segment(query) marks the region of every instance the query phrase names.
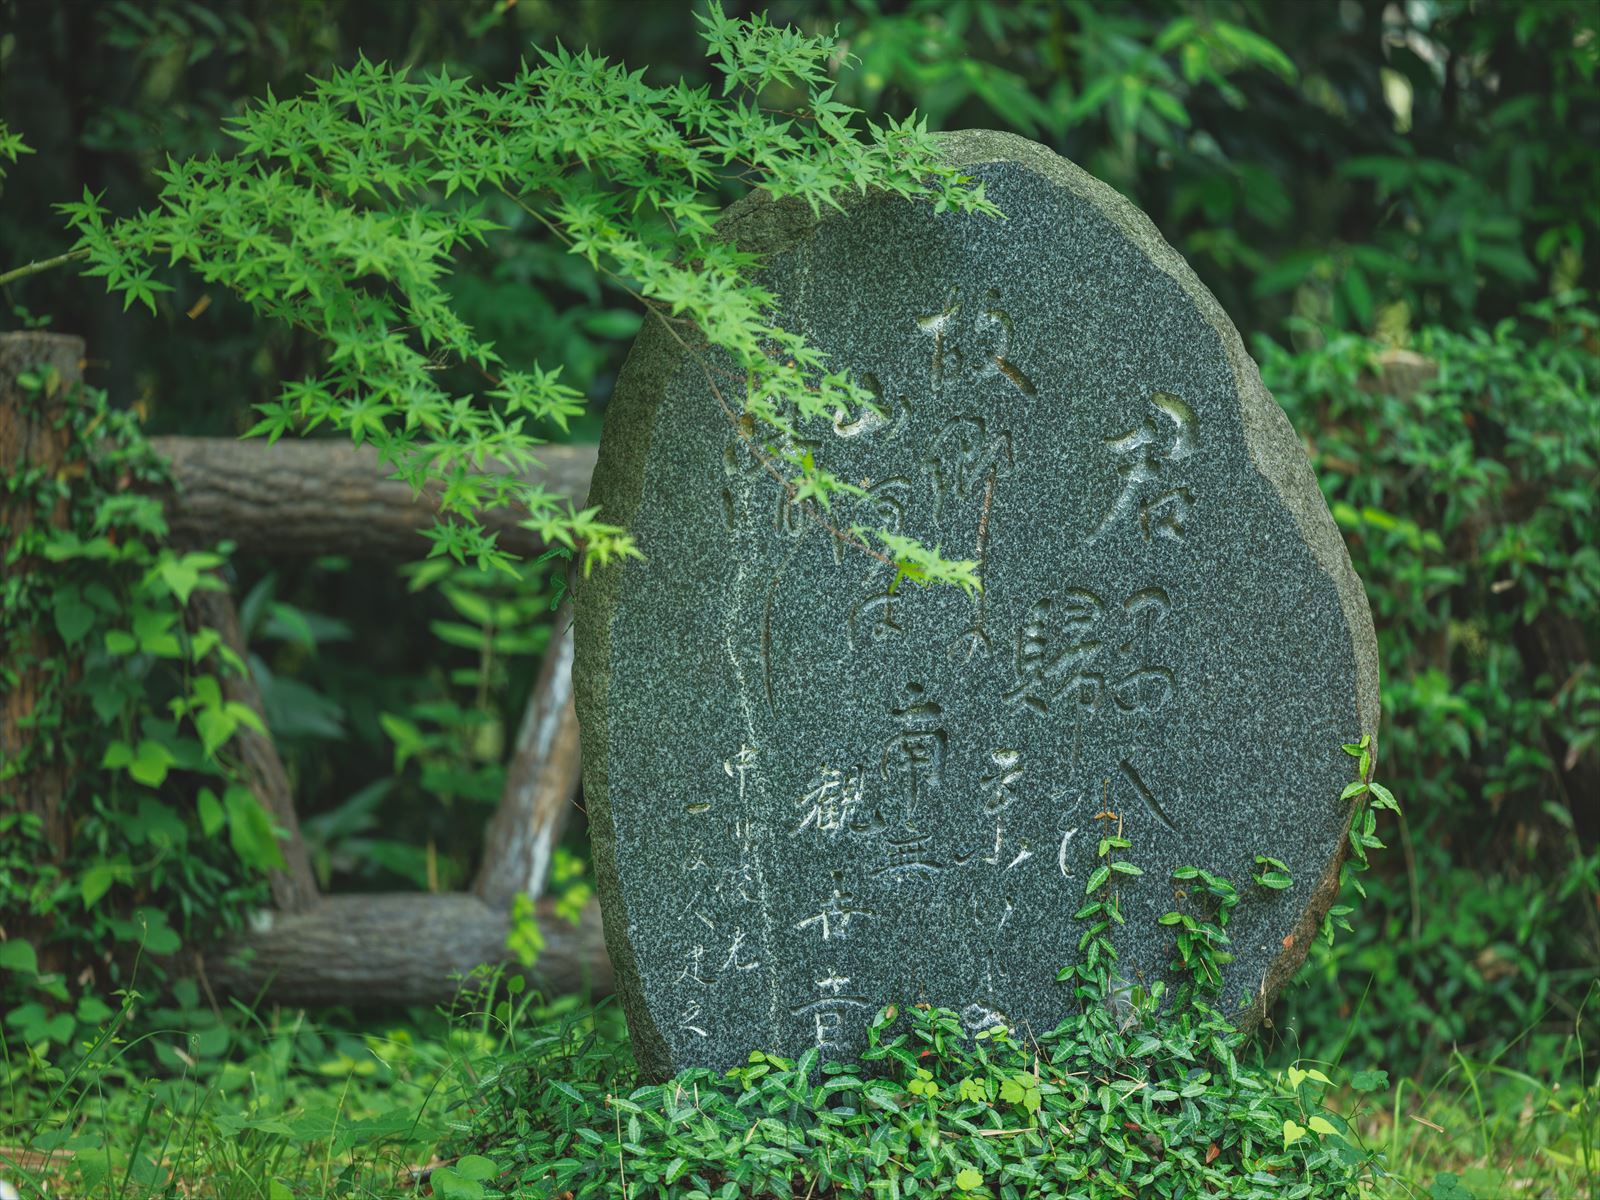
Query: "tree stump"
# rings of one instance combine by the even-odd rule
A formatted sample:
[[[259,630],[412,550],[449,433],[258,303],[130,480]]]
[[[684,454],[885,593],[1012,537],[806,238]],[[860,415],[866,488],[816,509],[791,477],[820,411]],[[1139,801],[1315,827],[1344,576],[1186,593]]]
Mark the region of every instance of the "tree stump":
[[[39,537],[36,497],[40,489],[55,487],[70,443],[65,412],[81,382],[84,344],[81,338],[32,331],[0,334],[0,482],[0,562],[4,568],[4,622],[0,638],[0,801],[41,817],[46,839],[59,859],[67,840],[63,802],[69,763],[46,756],[58,743],[36,725],[42,701],[70,678],[62,644],[42,627],[23,628],[17,614],[45,598],[44,573],[37,551]],[[59,529],[67,522],[66,493],[60,493],[45,520]],[[47,377],[43,391],[24,389],[19,377],[30,371]]]
[[[50,623],[22,616],[48,600],[48,574],[39,557],[41,500],[47,501],[42,520],[46,527],[64,528],[68,517],[66,494],[59,481],[69,443],[67,410],[81,384],[84,344],[81,338],[32,331],[0,334],[0,807],[37,817],[48,863],[64,859],[69,832],[65,803],[71,768],[60,732],[46,718],[58,690],[70,685],[76,670]],[[65,966],[37,921],[8,919],[3,935],[22,937],[36,944],[41,970],[56,972]],[[21,377],[30,372],[42,378],[42,389],[24,388]]]

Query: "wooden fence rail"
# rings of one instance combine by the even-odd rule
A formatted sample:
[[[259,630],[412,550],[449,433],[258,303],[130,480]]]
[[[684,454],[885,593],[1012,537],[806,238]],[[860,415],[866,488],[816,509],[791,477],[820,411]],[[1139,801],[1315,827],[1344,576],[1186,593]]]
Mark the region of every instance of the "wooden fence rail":
[[[170,461],[177,487],[165,500],[174,536],[205,545],[227,537],[245,552],[295,556],[331,553],[377,557],[420,557],[426,548],[416,531],[430,524],[436,511],[433,493],[414,498],[408,485],[387,478],[373,447],[328,440],[266,442],[223,438],[163,437],[152,439],[155,449]],[[542,469],[528,477],[556,496],[582,502],[595,460],[595,446],[551,446],[541,449]],[[536,536],[516,523],[526,514],[504,507],[482,514],[486,529],[499,534],[499,544],[521,555],[540,551]]]
[[[386,1005],[447,1003],[474,966],[507,963],[512,901],[521,892],[533,899],[545,946],[528,977],[547,991],[612,990],[598,905],[591,900],[576,926],[556,916],[544,892],[553,851],[575,802],[579,781],[578,731],[572,696],[570,614],[561,610],[514,746],[501,801],[486,830],[484,856],[471,892],[321,895],[301,835],[290,778],[270,737],[243,730],[229,746],[241,776],[278,826],[286,867],[270,877],[274,910],[257,915],[249,930],[226,944],[202,949],[193,964],[214,991],[292,1004]],[[245,551],[288,556],[338,553],[358,557],[421,557],[427,547],[416,531],[432,522],[436,496],[387,479],[372,448],[325,441],[266,443],[209,438],[154,438],[155,448],[171,462],[176,486],[162,497],[175,540],[201,546],[228,539]],[[34,333],[0,334],[0,472],[26,462],[46,468],[65,450],[50,440],[47,421],[24,422],[14,377],[29,365],[52,362],[68,384],[81,377],[82,340]],[[594,461],[594,447],[550,446],[533,480],[557,496],[582,499]],[[191,628],[212,627],[243,660],[248,661],[234,600],[228,591],[196,591],[187,616]],[[65,826],[60,801],[65,781],[48,771],[0,786],[5,801],[40,807],[55,826]],[[0,710],[0,749],[35,734],[28,728],[29,692],[25,687],[7,689]],[[541,549],[534,535],[517,524],[522,514],[503,509],[486,517],[503,546],[528,555]],[[265,710],[253,676],[227,675],[226,694],[262,714]],[[0,498],[0,550],[26,517]]]

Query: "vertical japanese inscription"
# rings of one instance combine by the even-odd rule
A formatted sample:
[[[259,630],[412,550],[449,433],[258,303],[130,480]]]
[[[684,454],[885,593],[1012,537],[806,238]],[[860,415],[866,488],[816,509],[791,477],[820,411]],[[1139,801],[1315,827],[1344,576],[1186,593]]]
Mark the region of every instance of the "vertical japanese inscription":
[[[719,984],[729,977],[755,972],[763,963],[749,930],[759,924],[761,897],[759,852],[747,803],[750,777],[758,770],[758,751],[746,743],[720,763],[720,786],[707,786],[703,796],[686,802],[683,811],[691,821],[695,848],[682,868],[680,917],[684,922],[675,972],[669,975],[676,1032],[697,1039],[708,1038],[715,1021]]]
[[[931,339],[930,384],[937,394],[948,382],[963,378],[976,381],[1002,377],[1021,394],[1032,397],[1038,390],[1033,381],[1013,359],[1016,325],[1009,312],[1001,307],[999,289],[989,287],[981,301],[963,309],[962,286],[953,284],[941,309],[916,317],[916,329]]]
[[[1108,701],[1119,712],[1151,716],[1164,710],[1175,694],[1176,675],[1162,659],[1154,635],[1172,607],[1166,590],[1154,585],[1130,593],[1113,610],[1101,596],[1086,588],[1070,588],[1035,600],[1019,624],[1014,639],[1013,684],[1000,698],[1042,717],[1064,707],[1087,719],[1102,713]]]
[[[1116,604],[1086,588],[1069,588],[1033,602],[1019,623],[1014,641],[1013,684],[1000,695],[1003,702],[1040,718],[1072,721],[1071,768],[1078,768],[1083,732],[1098,729],[1098,743],[1116,748],[1108,761],[1100,761],[1101,750],[1083,765],[1092,771],[1084,791],[1126,787],[1152,818],[1169,833],[1179,831],[1174,819],[1134,763],[1143,728],[1171,719],[1169,710],[1178,694],[1178,680],[1162,638],[1174,604],[1169,592],[1157,584],[1131,590]],[[1064,817],[1057,861],[1064,876],[1069,874],[1068,847],[1078,828]]]
[[[1171,959],[1149,909],[1163,905],[1162,868],[1205,852],[1236,815],[1299,872],[1323,864],[1327,727],[1366,728],[1371,707],[1360,599],[1271,403],[1264,404],[1231,331],[1147,229],[1029,151],[986,136],[951,140],[1009,213],[1005,222],[931,213],[886,197],[812,223],[784,205],[753,206],[729,228],[757,235],[779,311],[870,398],[791,422],[801,440],[786,442],[754,418],[725,426],[683,344],[648,337],[622,380],[595,498],[636,530],[647,559],[607,569],[585,593],[586,781],[594,785],[610,939],[646,1071],[736,1064],[757,1044],[791,1055],[817,1045],[831,1058],[859,1051],[870,1012],[892,1001],[954,1007],[971,1029],[998,1021],[1039,1030],[1061,1015],[1055,970],[1076,958],[1071,913],[1095,861],[1097,813],[1124,820],[1151,877],[1129,884],[1118,950],[1131,978]],[[884,530],[976,564],[982,591],[919,586],[916,573],[849,548],[853,528]],[[1280,912],[1241,904],[1235,979],[1256,982],[1278,957]],[[851,489],[810,510],[773,476],[799,474],[787,455],[807,453]],[[866,540],[892,561],[899,543]]]
[[[840,890],[846,879],[842,870],[832,871],[833,878],[832,895],[815,911],[794,924],[796,930],[815,930],[824,942],[836,939],[845,939],[849,934],[852,922],[858,919],[864,920],[876,915],[873,910],[858,905],[854,893]]]
[[[983,576],[998,485],[1014,473],[1016,466],[1012,432],[996,422],[989,396],[981,404],[949,418],[929,438],[921,456],[920,487],[902,474],[875,482],[862,481],[868,492],[857,503],[861,523],[899,535],[909,534],[935,540],[948,524],[976,529],[969,552]],[[999,289],[989,288],[979,301],[967,302],[963,284],[950,286],[942,307],[916,316],[910,324],[927,340],[926,378],[916,386],[938,400],[958,386],[982,390],[991,379],[1029,398],[1039,389],[1017,359],[1016,321],[1000,303]],[[862,648],[906,635],[909,595],[896,587],[896,578],[871,567],[863,581],[867,591],[852,602],[847,621],[853,647]],[[886,404],[887,391],[874,373],[862,376],[881,413],[834,421],[837,435],[854,438],[862,429],[887,429],[881,443],[901,434],[915,407],[903,392]],[[993,647],[986,625],[986,596],[980,591],[974,596],[972,623],[949,645],[950,655],[968,661]]]
[[[831,877],[786,923],[797,947],[868,945],[901,888],[954,870],[992,872],[1008,880],[1024,880],[1037,852],[1027,834],[1040,820],[1061,877],[1072,874],[1071,848],[1085,813],[1029,797],[1025,739],[980,751],[953,741],[942,700],[914,678],[886,708],[892,729],[875,756],[839,752],[822,761],[794,801],[786,836],[831,848]],[[1017,448],[1008,420],[992,396],[972,405],[954,394],[993,381],[1023,398],[1038,395],[1032,378],[1016,359],[1016,324],[993,289],[970,301],[960,285],[951,287],[942,306],[914,321],[928,354],[925,394],[956,409],[917,438],[912,416],[923,407],[915,387],[903,390],[868,372],[862,377],[875,402],[857,413],[835,413],[831,431],[840,444],[890,450],[889,475],[862,480],[853,518],[899,536],[974,538],[971,552],[983,576],[998,498],[1018,471]],[[1017,623],[1010,647],[1012,681],[998,699],[1027,726],[1033,717],[1070,722],[1074,771],[1084,730],[1110,721],[1082,778],[1084,795],[1123,793],[1169,833],[1178,826],[1136,762],[1141,752],[1127,722],[1146,723],[1167,712],[1177,692],[1177,676],[1162,645],[1173,606],[1168,590],[1154,583],[1111,594],[1098,585],[1057,587],[1031,601]],[[1182,542],[1195,498],[1182,466],[1198,448],[1198,424],[1189,405],[1172,392],[1151,394],[1137,425],[1099,440],[1118,485],[1087,537],[1089,544],[1120,525],[1132,524],[1144,541]],[[980,892],[973,897],[972,951],[979,966],[964,1013],[973,1029],[997,1022],[1011,957],[1007,933],[1021,924],[1018,895]],[[843,622],[857,650],[905,637],[917,589],[897,589],[890,566],[868,563]],[[836,967],[815,980],[816,994],[788,1004],[818,1048],[843,1049],[851,1012],[871,1006],[859,979]],[[742,924],[696,949],[679,982],[702,987],[758,964],[745,954]],[[961,662],[1005,646],[1005,633],[987,626],[987,592],[973,600],[971,623],[947,648]],[[799,538],[805,513],[780,496],[770,522],[774,532]],[[981,829],[951,838],[950,812],[976,786],[972,819]],[[760,465],[731,445],[726,460],[730,480],[752,483]],[[776,578],[765,590],[761,621],[762,662],[769,664]],[[720,888],[744,895],[737,866],[723,868]],[[820,454],[820,444],[790,440],[780,452]]]
[[[791,1014],[807,1023],[810,1036],[817,1049],[838,1051],[846,1048],[845,1023],[849,1016],[872,1007],[859,987],[851,987],[851,979],[834,969],[815,981],[817,996],[790,1007]]]

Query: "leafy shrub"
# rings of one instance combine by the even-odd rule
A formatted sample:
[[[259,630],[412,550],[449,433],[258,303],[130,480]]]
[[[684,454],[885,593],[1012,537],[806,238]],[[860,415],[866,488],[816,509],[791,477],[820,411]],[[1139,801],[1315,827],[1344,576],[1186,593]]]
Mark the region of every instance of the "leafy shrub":
[[[1562,1063],[1569,1031],[1597,974],[1571,927],[1600,890],[1600,852],[1592,852],[1552,878],[1538,872],[1457,866],[1441,847],[1420,843],[1414,867],[1418,894],[1413,894],[1403,873],[1365,882],[1369,892],[1350,931],[1331,947],[1316,948],[1278,1023],[1294,1028],[1293,1051],[1322,1059],[1375,1063],[1432,1077],[1456,1049],[1489,1060],[1511,1051],[1511,1061],[1529,1063],[1545,1075]]]
[[[109,1011],[91,994],[73,1006],[73,994],[123,985],[140,954],[165,961],[189,938],[205,938],[242,923],[244,912],[264,900],[263,871],[282,862],[267,814],[238,778],[231,739],[239,728],[264,729],[255,712],[224,695],[221,679],[244,666],[216,631],[190,618],[186,607],[197,591],[224,586],[212,573],[225,562],[223,553],[181,550],[168,544],[161,501],[149,492],[169,483],[164,463],[143,437],[134,414],[110,410],[104,392],[85,388],[63,397],[61,380],[42,370],[21,373],[22,404],[42,407],[67,426],[66,455],[58,471],[27,461],[0,485],[7,504],[36,517],[10,548],[0,627],[0,686],[9,691],[26,675],[35,686],[26,750],[0,764],[0,778],[25,788],[31,772],[58,767],[69,788],[60,799],[69,833],[61,844],[48,833],[36,805],[16,804],[0,814],[0,901],[9,937],[0,946],[0,1003],[7,1028],[34,1052],[73,1046],[80,1026],[93,1028]]]
[[[468,1148],[473,1180],[581,1199],[619,1194],[691,1199],[885,1194],[968,1198],[1109,1200],[1113,1197],[1352,1198],[1365,1194],[1374,1165],[1349,1122],[1321,1106],[1327,1074],[1295,1066],[1274,1074],[1240,1065],[1241,1037],[1213,1006],[1236,891],[1228,882],[1191,867],[1176,871],[1172,882],[1186,893],[1185,910],[1162,917],[1175,930],[1180,986],[1168,997],[1161,986],[1118,990],[1115,946],[1121,881],[1143,873],[1122,855],[1131,844],[1108,826],[1079,912],[1081,965],[1060,972],[1071,1016],[1052,1032],[1024,1039],[999,1026],[969,1036],[957,1013],[925,1007],[883,1009],[870,1026],[861,1068],[822,1063],[816,1048],[794,1061],[755,1051],[744,1066],[723,1074],[695,1069],[661,1084],[641,1084],[616,1043],[575,1021],[548,1028],[483,1080]]]
[[[1401,846],[1351,938],[1310,967],[1311,978],[1339,986],[1294,1000],[1305,1027],[1333,1031],[1343,1024],[1330,1005],[1349,1006],[1369,978],[1374,988],[1363,1017],[1366,1046],[1385,1043],[1385,1061],[1408,1065],[1457,1041],[1510,1040],[1526,1026],[1571,1022],[1583,983],[1600,971],[1600,862],[1595,847],[1600,821],[1600,465],[1600,317],[1573,295],[1485,331],[1421,330],[1410,353],[1392,353],[1365,339],[1343,334],[1297,354],[1264,340],[1258,348],[1265,378],[1302,431],[1373,607],[1383,665],[1382,773],[1407,801]]]

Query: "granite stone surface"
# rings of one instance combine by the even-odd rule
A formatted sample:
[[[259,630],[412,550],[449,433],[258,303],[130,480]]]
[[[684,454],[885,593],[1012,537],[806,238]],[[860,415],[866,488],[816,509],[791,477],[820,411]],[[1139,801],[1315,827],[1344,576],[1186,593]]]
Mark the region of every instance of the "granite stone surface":
[[[817,461],[870,493],[830,519],[893,528],[982,563],[983,594],[890,585],[891,570],[835,538],[760,469],[678,344],[647,323],[610,404],[590,502],[632,529],[647,559],[597,571],[578,587],[576,679],[587,799],[607,936],[637,1055],[649,1073],[741,1063],[752,1048],[849,1058],[880,1005],[924,1002],[959,1010],[970,1025],[1050,1029],[1069,1011],[1057,969],[1076,958],[1076,923],[1104,812],[1117,814],[1144,875],[1126,885],[1119,960],[1129,979],[1160,977],[1171,958],[1172,869],[1191,863],[1226,875],[1241,891],[1225,998],[1248,1021],[1297,965],[1333,892],[1349,809],[1338,797],[1354,766],[1339,746],[1377,728],[1376,652],[1367,602],[1296,437],[1214,299],[1138,210],[1064,159],[1011,134],[948,134],[948,153],[984,183],[1006,219],[934,213],[930,205],[870,197],[818,222],[801,207],[753,198],[728,211],[722,229],[766,255],[785,324],[798,328],[879,396],[885,415],[847,413],[804,432]],[[1250,884],[1256,854],[1282,858],[1296,882],[1282,893]]]

